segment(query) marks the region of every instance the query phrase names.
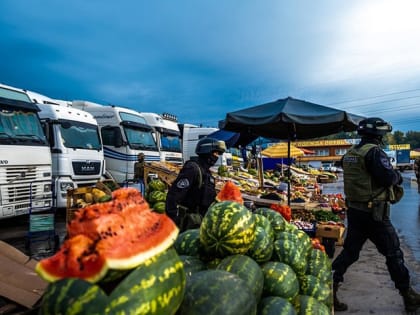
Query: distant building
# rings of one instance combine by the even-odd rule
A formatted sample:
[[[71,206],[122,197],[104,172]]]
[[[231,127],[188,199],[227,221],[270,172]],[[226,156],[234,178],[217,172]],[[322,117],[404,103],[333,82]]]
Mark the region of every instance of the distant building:
[[[359,142],[361,139],[335,139],[333,140],[312,140],[300,141],[292,142],[295,146],[302,149],[307,150],[307,152],[312,151],[313,153],[302,156],[296,159],[297,164],[319,164],[324,162],[328,162],[333,163],[339,161],[344,154],[349,150],[351,146]]]

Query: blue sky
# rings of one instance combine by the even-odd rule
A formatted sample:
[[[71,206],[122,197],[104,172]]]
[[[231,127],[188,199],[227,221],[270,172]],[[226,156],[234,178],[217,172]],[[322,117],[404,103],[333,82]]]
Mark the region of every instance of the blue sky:
[[[0,0],[0,82],[64,100],[84,100],[127,107],[140,111],[169,112],[178,116],[180,122],[215,126],[228,112],[272,101],[289,96],[367,116],[379,116],[392,123],[395,131],[420,131],[420,22],[418,15],[420,4],[417,0],[376,0],[330,1],[234,0],[221,1],[195,0],[131,0],[110,1],[102,0]]]

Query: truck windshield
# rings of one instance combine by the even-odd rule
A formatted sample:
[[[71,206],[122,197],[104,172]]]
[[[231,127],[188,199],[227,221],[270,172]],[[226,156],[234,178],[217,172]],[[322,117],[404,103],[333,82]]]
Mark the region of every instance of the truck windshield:
[[[63,139],[64,146],[68,148],[94,150],[100,150],[102,149],[98,128],[96,125],[86,123],[67,120],[59,120],[59,125],[62,141]]]
[[[27,144],[34,145],[47,145],[47,141],[42,129],[38,116],[35,112],[29,112],[18,110],[8,110],[4,109],[0,111],[0,141],[3,143],[19,145]]]
[[[179,136],[173,134],[161,133],[161,140],[160,138],[161,143],[161,147],[162,151],[179,152],[181,152],[181,141]]]
[[[133,149],[141,150],[158,151],[158,149],[151,130],[145,130],[129,126],[123,126],[125,133],[129,146]]]

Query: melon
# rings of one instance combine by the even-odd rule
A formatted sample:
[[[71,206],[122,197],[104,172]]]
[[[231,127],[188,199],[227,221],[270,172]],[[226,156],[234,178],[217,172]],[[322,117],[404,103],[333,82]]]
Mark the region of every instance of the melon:
[[[216,199],[218,201],[234,201],[239,203],[243,205],[244,203],[244,199],[243,201],[242,195],[238,186],[236,185],[231,181],[227,181],[223,186],[219,193],[217,194]]]
[[[73,219],[68,225],[68,237],[57,252],[52,256],[39,261],[36,267],[37,273],[44,279],[48,281],[55,281],[62,278],[75,277],[94,283],[104,278],[109,270],[126,270],[135,268],[143,262],[164,251],[174,243],[178,235],[178,229],[171,219],[166,215],[152,211],[142,197],[140,192],[133,188],[120,188],[113,192],[111,201],[99,204],[94,204],[78,210]]]

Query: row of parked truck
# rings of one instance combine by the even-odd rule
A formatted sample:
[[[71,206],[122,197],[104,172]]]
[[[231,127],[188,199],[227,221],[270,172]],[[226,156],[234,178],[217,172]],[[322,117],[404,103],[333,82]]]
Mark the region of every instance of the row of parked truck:
[[[54,99],[37,93],[5,85],[0,86],[0,219],[25,214],[30,211],[41,211],[53,208],[66,208],[68,189],[94,185],[99,180],[111,178],[121,185],[129,185],[133,178],[133,172],[138,153],[144,152],[146,162],[161,161],[181,164],[195,155],[194,148],[200,138],[215,132],[218,128],[205,128],[188,124],[179,124],[174,115],[139,112],[125,107],[98,104],[87,101],[66,101]],[[231,155],[225,154],[218,163],[227,165],[231,164]]]

